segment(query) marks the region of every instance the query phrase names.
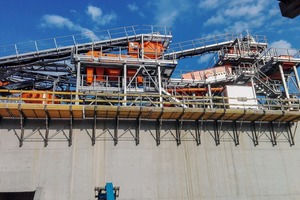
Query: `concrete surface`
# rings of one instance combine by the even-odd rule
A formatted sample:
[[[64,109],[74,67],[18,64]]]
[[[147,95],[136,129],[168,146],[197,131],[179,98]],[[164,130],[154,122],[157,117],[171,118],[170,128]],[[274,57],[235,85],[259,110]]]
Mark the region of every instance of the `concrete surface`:
[[[70,148],[63,133],[68,134],[67,121],[51,121],[50,128],[50,136],[54,136],[45,148],[40,135],[45,133],[44,120],[28,120],[26,124],[25,137],[40,127],[24,144],[20,149],[17,135],[21,133],[19,120],[9,120],[3,119],[0,124],[0,192],[38,191],[39,196],[34,199],[47,200],[90,200],[94,199],[94,187],[102,186],[111,181],[116,186],[120,186],[120,200],[167,200],[200,199],[207,200],[218,199],[225,200],[242,199],[246,200],[255,199],[267,200],[282,199],[293,200],[300,199],[300,180],[298,171],[300,167],[300,151],[299,130],[296,131],[295,146],[291,147],[284,136],[282,128],[276,125],[275,130],[279,136],[277,145],[273,147],[268,137],[267,127],[262,126],[258,128],[261,133],[259,145],[254,148],[249,125],[240,129],[240,145],[236,146],[230,136],[231,128],[224,125],[221,133],[222,137],[220,145],[216,146],[213,136],[213,127],[208,122],[201,134],[201,145],[197,146],[191,135],[195,133],[193,123],[184,123],[182,132],[184,140],[181,145],[177,146],[173,136],[175,133],[174,122],[163,122],[161,144],[157,146],[155,140],[155,122],[142,122],[140,137],[140,144],[136,146],[132,136],[135,132],[134,123],[129,121],[121,121],[119,129],[120,142],[115,147],[110,134],[114,132],[114,121],[99,121],[97,127],[97,140],[94,146],[91,146],[92,120],[75,121],[74,126],[73,144]],[[64,127],[63,131],[54,135]]]

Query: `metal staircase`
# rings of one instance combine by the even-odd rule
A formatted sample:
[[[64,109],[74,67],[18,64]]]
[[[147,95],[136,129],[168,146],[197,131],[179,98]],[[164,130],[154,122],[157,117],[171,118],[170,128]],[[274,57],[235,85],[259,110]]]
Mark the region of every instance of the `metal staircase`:
[[[271,79],[263,73],[258,69],[257,72],[254,77],[255,81],[256,85],[255,83],[256,92],[259,93],[263,94],[270,98],[277,98],[281,96],[282,95],[282,91],[281,91],[279,86],[281,85],[279,82]]]

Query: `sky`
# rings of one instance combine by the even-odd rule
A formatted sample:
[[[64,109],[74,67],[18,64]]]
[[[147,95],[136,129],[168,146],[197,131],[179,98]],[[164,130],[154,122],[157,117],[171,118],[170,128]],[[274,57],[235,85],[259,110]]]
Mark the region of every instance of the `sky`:
[[[300,16],[293,19],[282,17],[280,11],[277,0],[166,0],[72,0],[1,0],[0,5],[0,23],[1,27],[0,36],[0,47],[6,45],[51,38],[67,35],[82,33],[89,31],[95,32],[100,30],[104,30],[134,25],[161,25],[172,26],[173,39],[173,43],[226,33],[240,33],[244,30],[248,29],[252,35],[266,35],[270,47],[274,47],[287,48],[295,50],[300,49]],[[188,60],[180,61],[179,65],[181,69],[188,69],[207,64],[209,61],[209,56],[203,56]]]

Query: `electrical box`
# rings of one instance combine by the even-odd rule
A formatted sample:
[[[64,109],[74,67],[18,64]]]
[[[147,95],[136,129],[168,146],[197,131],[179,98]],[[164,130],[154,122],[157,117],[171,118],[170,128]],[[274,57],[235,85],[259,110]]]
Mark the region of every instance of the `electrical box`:
[[[243,109],[258,109],[258,103],[257,101],[255,92],[251,86],[228,85],[227,85],[224,90],[223,94],[226,100],[227,106],[229,108],[238,109],[236,108]]]

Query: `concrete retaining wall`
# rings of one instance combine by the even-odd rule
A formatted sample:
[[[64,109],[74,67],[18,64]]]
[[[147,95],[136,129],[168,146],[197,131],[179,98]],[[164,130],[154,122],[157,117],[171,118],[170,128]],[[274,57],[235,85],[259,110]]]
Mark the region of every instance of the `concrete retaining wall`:
[[[160,145],[156,146],[155,135],[156,122],[142,122],[140,133],[140,144],[136,146],[134,140],[135,127],[134,122],[121,120],[119,130],[119,143],[115,146],[112,140],[114,121],[99,121],[97,127],[97,141],[93,147],[90,136],[92,132],[92,120],[74,121],[73,144],[69,147],[64,134],[68,135],[68,121],[51,121],[49,137],[53,137],[46,148],[40,137],[45,133],[44,120],[27,120],[25,128],[25,137],[29,137],[20,148],[17,135],[21,132],[19,120],[9,120],[3,119],[0,124],[0,192],[35,191],[38,187],[43,188],[39,199],[44,200],[73,200],[94,199],[94,187],[99,186],[104,186],[106,182],[112,182],[116,186],[120,186],[120,200],[148,200],[217,199],[227,200],[238,199],[300,199],[300,181],[298,173],[300,166],[300,141],[296,132],[295,145],[291,147],[284,134],[284,128],[275,126],[275,131],[278,135],[278,144],[273,147],[268,137],[268,127],[261,126],[257,127],[260,134],[260,140],[259,145],[255,147],[251,138],[250,124],[246,125],[239,129],[240,139],[240,144],[236,147],[231,136],[232,132],[228,124],[224,124],[220,127],[221,141],[217,147],[213,135],[213,124],[205,123],[201,135],[201,145],[197,146],[193,136],[195,132],[194,123],[184,123],[182,131],[183,142],[178,147],[174,139],[175,130],[173,122],[164,122],[161,131],[162,140]]]

